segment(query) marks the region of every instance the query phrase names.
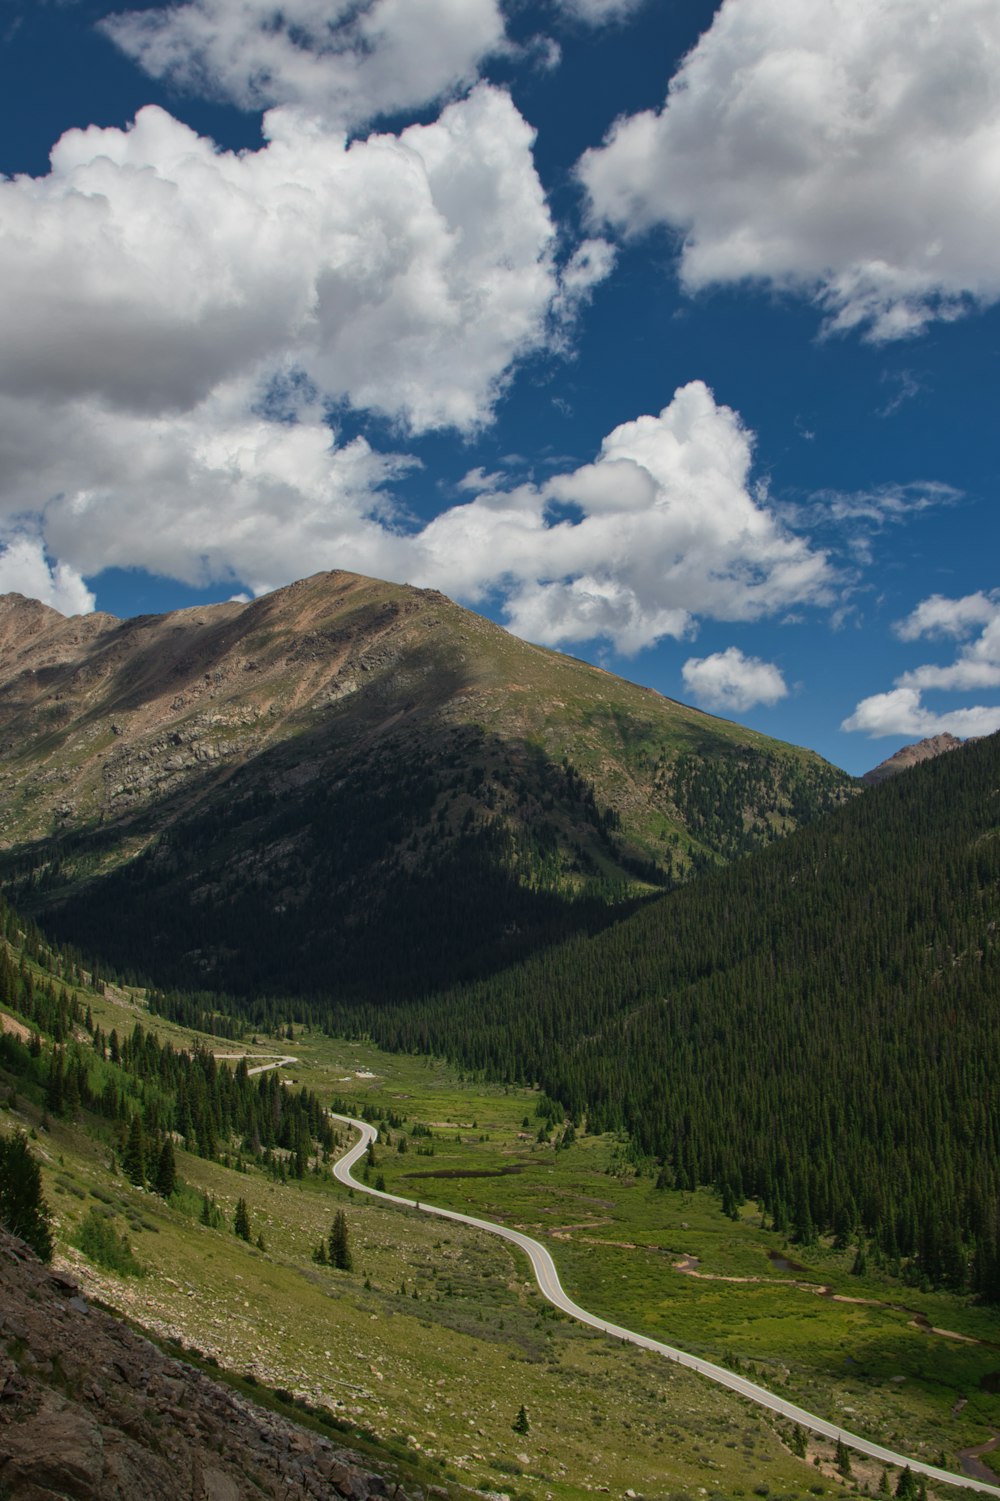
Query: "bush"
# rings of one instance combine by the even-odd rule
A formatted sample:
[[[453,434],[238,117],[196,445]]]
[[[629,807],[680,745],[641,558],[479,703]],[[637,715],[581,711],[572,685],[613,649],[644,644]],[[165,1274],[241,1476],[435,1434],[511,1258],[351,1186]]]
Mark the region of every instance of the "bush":
[[[135,1259],[126,1236],[117,1232],[113,1219],[107,1213],[92,1207],[80,1225],[75,1243],[87,1258],[96,1264],[119,1275],[140,1277],[145,1275],[145,1268]]]

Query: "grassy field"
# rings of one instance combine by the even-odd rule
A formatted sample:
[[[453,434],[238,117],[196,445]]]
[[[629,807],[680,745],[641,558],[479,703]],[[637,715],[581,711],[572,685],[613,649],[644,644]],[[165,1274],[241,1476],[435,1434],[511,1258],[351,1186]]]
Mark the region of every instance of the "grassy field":
[[[257,1168],[242,1172],[177,1151],[184,1188],[167,1204],[114,1173],[110,1127],[42,1120],[40,1106],[20,1098],[0,1116],[0,1127],[34,1129],[62,1256],[103,1300],[162,1336],[197,1348],[264,1387],[284,1389],[325,1409],[422,1485],[464,1486],[539,1501],[560,1501],[598,1491],[666,1498],[859,1494],[877,1491],[882,1468],[855,1460],[850,1479],[836,1475],[831,1446],[811,1442],[805,1460],[790,1453],[788,1431],[742,1401],[637,1349],[620,1346],[559,1316],[537,1295],[525,1260],[496,1239],[354,1195],[335,1184],[325,1163],[300,1183],[281,1183]],[[735,1364],[809,1408],[921,1458],[956,1466],[960,1449],[982,1443],[1000,1423],[998,1330],[993,1315],[956,1299],[849,1273],[851,1253],[785,1247],[748,1203],[736,1223],[724,1216],[714,1195],[666,1193],[630,1165],[619,1140],[582,1136],[562,1147],[562,1125],[540,1142],[536,1093],[466,1081],[443,1064],[310,1034],[260,1042],[249,1051],[297,1055],[284,1075],[358,1110],[392,1113],[404,1123],[383,1133],[370,1174],[394,1192],[516,1224],[548,1243],[569,1293],[593,1310],[717,1360]],[[111,1211],[148,1274],[126,1279],[91,1266],[72,1245],[83,1217],[95,1203]],[[346,1211],[354,1268],[346,1274],[314,1263],[312,1253],[338,1208]],[[96,1021],[120,1031],[138,1019],[134,1001],[91,999]],[[232,1234],[233,1212],[242,1196],[265,1251]],[[142,1017],[178,1046],[191,1039],[185,1029]],[[205,1194],[217,1204],[222,1222],[216,1229],[199,1222]],[[523,1404],[529,1432],[513,1429]]]

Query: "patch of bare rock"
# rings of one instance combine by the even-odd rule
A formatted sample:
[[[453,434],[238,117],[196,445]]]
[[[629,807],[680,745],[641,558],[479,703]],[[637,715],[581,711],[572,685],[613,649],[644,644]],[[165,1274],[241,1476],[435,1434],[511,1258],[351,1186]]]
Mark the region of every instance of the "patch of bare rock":
[[[875,785],[915,765],[961,747],[965,742],[949,733],[943,733],[903,747],[892,756],[864,774],[861,780],[867,785]]]
[[[87,1302],[72,1279],[41,1264],[23,1243],[0,1231],[0,1494],[12,1501],[131,1501],[142,1496],[172,1501],[253,1501],[257,1498],[407,1501],[397,1485],[365,1470],[354,1455],[252,1403],[183,1362],[168,1357],[126,1325]]]

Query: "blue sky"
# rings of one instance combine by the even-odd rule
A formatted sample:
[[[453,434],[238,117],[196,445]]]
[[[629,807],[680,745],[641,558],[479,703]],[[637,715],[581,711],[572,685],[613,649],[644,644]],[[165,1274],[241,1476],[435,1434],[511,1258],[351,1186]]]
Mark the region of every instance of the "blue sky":
[[[1000,9],[990,0],[727,0],[721,5],[644,0],[190,0],[178,4],[0,0],[0,588],[38,596],[68,614],[96,607],[125,615],[262,592],[319,569],[340,567],[439,588],[521,633],[821,753],[858,773],[906,742],[945,730],[962,736],[1000,729],[997,400],[1000,353]]]

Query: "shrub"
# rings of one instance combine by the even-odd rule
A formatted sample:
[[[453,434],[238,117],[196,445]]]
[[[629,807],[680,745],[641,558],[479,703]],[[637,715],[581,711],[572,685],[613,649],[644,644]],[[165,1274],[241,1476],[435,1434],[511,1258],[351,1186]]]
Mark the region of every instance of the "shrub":
[[[145,1275],[145,1269],[134,1257],[126,1235],[117,1233],[112,1217],[93,1206],[80,1225],[75,1243],[87,1258],[96,1264],[119,1275],[140,1277]]]

